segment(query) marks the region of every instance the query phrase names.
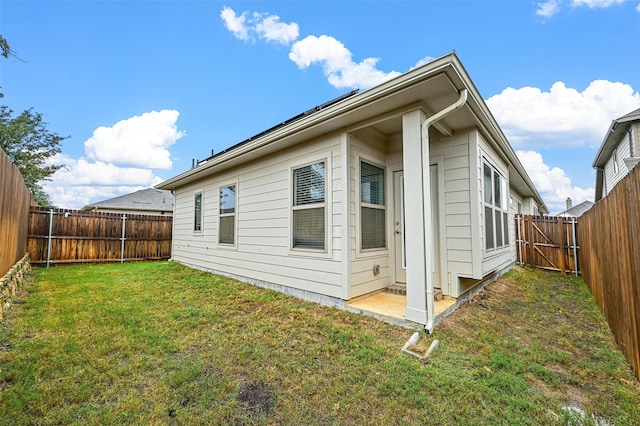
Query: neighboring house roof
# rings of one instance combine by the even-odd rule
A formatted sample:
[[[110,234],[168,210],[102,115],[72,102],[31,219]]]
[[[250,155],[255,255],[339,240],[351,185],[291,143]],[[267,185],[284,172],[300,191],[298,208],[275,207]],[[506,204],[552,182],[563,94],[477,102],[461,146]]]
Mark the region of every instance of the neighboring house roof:
[[[558,214],[558,216],[573,217],[579,217],[587,211],[592,207],[594,203],[590,201],[585,201],[573,207]]]
[[[175,189],[187,184],[294,145],[336,131],[356,132],[367,124],[386,134],[402,131],[401,111],[411,107],[421,107],[431,114],[448,106],[458,99],[461,90],[468,89],[469,95],[464,106],[432,126],[443,134],[452,135],[454,130],[475,127],[488,134],[497,142],[497,153],[509,163],[509,182],[521,195],[533,197],[539,203],[541,214],[548,213],[548,209],[490,111],[456,55],[453,52],[358,94],[352,93],[299,115],[254,137],[248,139],[201,162],[195,167],[158,185],[162,189]]]
[[[173,212],[173,194],[168,190],[162,190],[153,188],[149,188],[143,190],[106,200],[84,206],[81,210],[129,210],[133,212]]]
[[[592,167],[597,169],[596,184],[596,201],[601,198],[604,181],[602,170],[621,140],[628,131],[632,123],[636,121],[640,121],[640,108],[614,120],[613,120],[597,153],[593,162]]]

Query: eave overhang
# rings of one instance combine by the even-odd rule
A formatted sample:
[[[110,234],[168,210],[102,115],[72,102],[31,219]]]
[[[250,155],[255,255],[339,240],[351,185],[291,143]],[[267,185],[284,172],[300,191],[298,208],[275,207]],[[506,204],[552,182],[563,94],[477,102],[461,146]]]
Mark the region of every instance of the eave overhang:
[[[612,152],[616,148],[620,141],[629,130],[633,122],[640,121],[640,109],[638,109],[617,119],[613,120],[597,153],[592,165],[593,168],[603,168],[611,156]]]

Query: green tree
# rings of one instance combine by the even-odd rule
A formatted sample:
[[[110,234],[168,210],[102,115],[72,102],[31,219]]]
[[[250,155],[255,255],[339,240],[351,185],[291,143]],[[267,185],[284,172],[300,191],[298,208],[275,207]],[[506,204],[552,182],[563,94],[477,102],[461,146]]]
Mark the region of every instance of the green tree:
[[[2,53],[1,53],[5,58],[9,58],[8,57],[12,52],[8,43],[5,38],[0,35],[0,49]]]
[[[41,114],[29,109],[14,117],[12,110],[4,105],[0,105],[0,146],[20,171],[27,187],[38,204],[44,206],[50,205],[48,196],[42,187],[42,182],[50,179],[51,175],[63,166],[50,164],[49,159],[60,152],[60,142],[68,139],[48,130]]]
[[[0,36],[0,54],[5,58],[9,58],[7,57],[11,56],[18,59],[22,61],[16,54],[16,52],[11,49],[6,39],[1,35]]]

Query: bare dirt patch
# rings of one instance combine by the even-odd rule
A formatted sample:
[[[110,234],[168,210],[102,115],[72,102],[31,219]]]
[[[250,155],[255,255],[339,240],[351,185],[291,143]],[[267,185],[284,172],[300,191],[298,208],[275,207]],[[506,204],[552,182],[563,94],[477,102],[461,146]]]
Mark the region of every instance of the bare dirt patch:
[[[259,416],[264,415],[268,415],[272,410],[276,400],[276,396],[272,388],[267,383],[257,380],[259,381],[243,381],[240,385],[240,390],[237,399],[246,409],[250,415],[255,415]]]

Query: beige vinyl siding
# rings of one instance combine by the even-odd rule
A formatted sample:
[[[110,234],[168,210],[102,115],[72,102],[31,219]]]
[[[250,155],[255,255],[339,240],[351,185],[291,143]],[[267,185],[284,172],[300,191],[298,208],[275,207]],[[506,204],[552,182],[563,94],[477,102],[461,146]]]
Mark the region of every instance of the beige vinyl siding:
[[[224,172],[197,183],[179,188],[176,192],[176,210],[173,253],[174,260],[196,267],[235,275],[240,277],[272,283],[336,297],[343,297],[341,273],[341,236],[337,228],[342,211],[341,198],[342,185],[335,181],[341,176],[341,159],[340,138],[336,136],[301,145]],[[327,169],[326,195],[327,205],[327,251],[298,251],[290,249],[291,237],[291,169],[314,161],[326,161]],[[218,244],[218,187],[231,181],[237,181],[237,240],[234,248]],[[193,192],[203,190],[203,223],[201,236],[195,236],[191,229],[193,212]]]
[[[439,185],[443,185],[444,199],[440,200],[439,208],[444,210],[444,223],[440,223],[440,232],[441,244],[444,243],[444,249],[441,253],[442,260],[441,264],[445,269],[441,268],[442,282],[435,285],[442,288],[445,294],[455,297],[459,295],[458,276],[471,276],[473,270],[471,209],[470,192],[469,155],[469,133],[462,134],[440,140],[432,140],[430,148],[430,156],[432,165],[437,157],[443,159],[438,166],[443,168],[444,183],[439,181]]]
[[[511,258],[515,261],[519,260],[518,259],[518,245],[517,240],[515,215],[518,214],[518,203],[522,203],[522,197],[514,191],[514,189],[510,187],[509,190],[510,194],[509,211],[509,241],[511,254]]]
[[[349,225],[349,258],[351,263],[350,280],[350,299],[391,285],[390,262],[389,256],[390,250],[389,222],[390,218],[390,199],[392,195],[389,190],[389,183],[392,177],[387,169],[385,169],[385,184],[387,210],[386,215],[386,249],[361,252],[360,247],[359,201],[360,193],[359,189],[360,179],[358,175],[358,162],[367,160],[377,165],[386,165],[386,159],[385,146],[384,142],[372,136],[365,142],[353,136],[349,136],[350,147],[349,170]],[[379,265],[380,272],[377,276],[373,272],[374,265]]]
[[[632,156],[635,157],[640,157],[640,122],[636,122],[631,124],[630,128],[632,141],[631,141],[630,145],[632,145],[632,151],[633,149]]]
[[[618,145],[605,165],[604,171],[605,179],[604,178],[605,186],[605,195],[609,193],[615,185],[627,175],[629,171],[624,161],[625,158],[631,158],[629,135],[627,132],[624,137]],[[614,163],[617,158],[617,171]]]
[[[538,207],[533,197],[524,197],[522,200],[522,214],[525,215],[535,215],[539,214]],[[517,205],[516,208],[517,210]]]

